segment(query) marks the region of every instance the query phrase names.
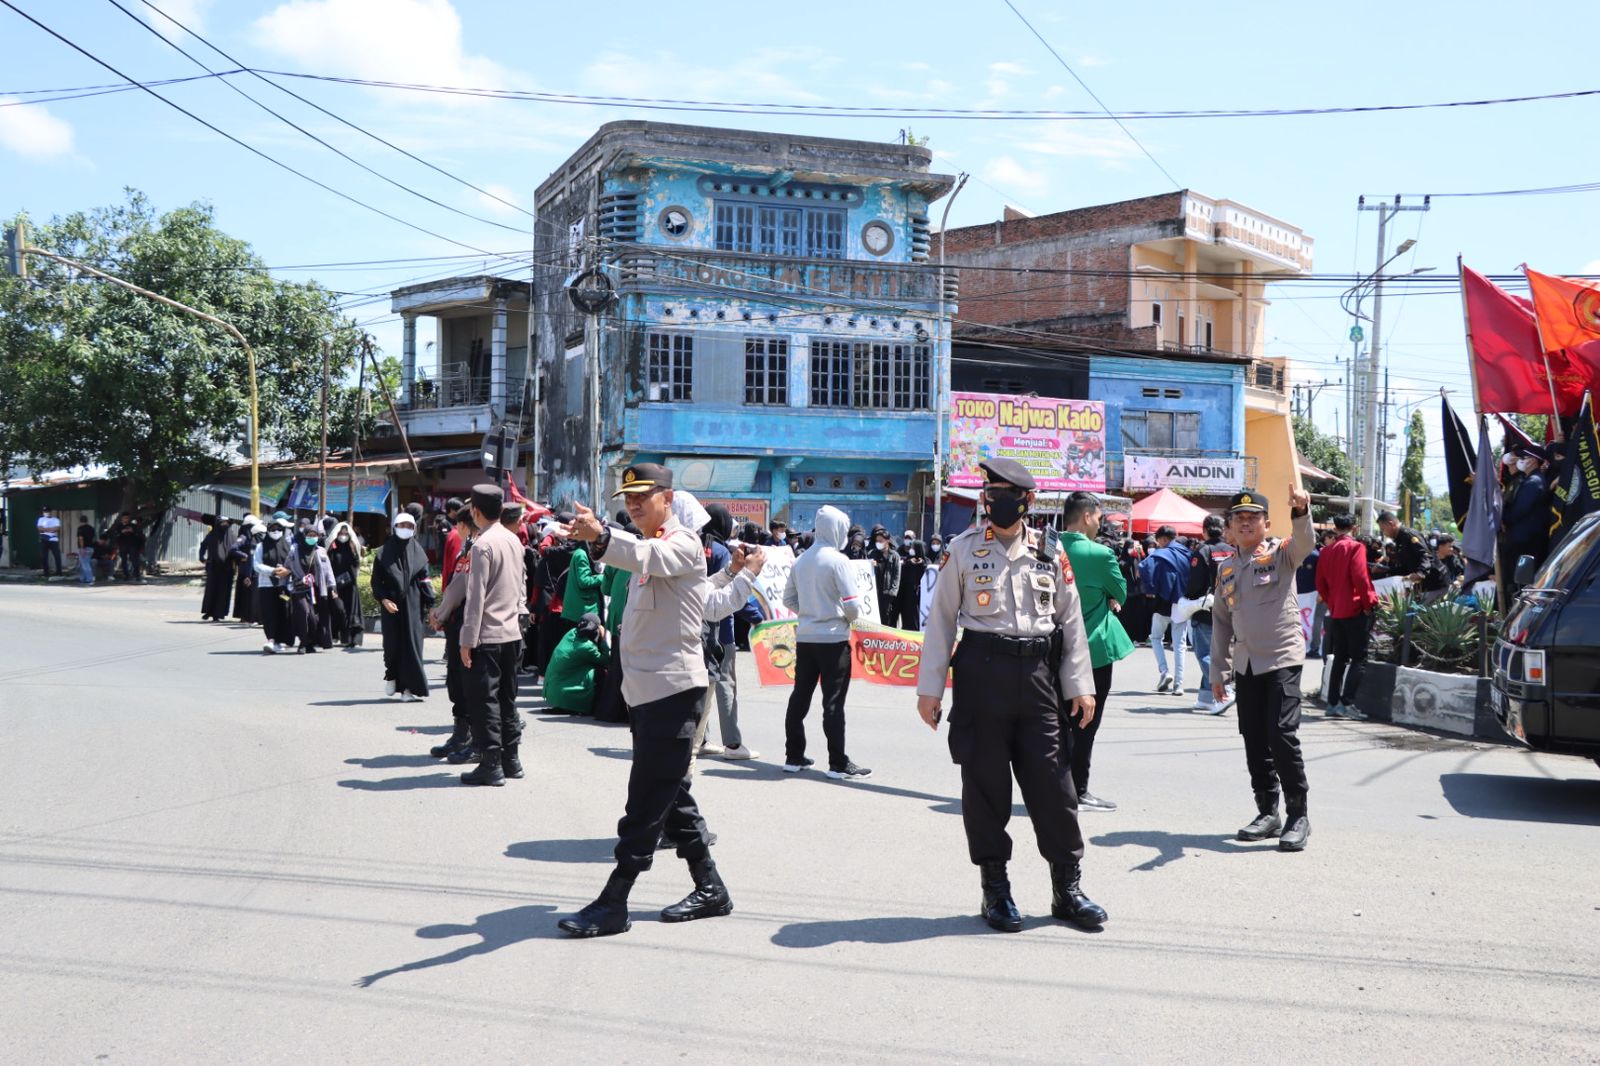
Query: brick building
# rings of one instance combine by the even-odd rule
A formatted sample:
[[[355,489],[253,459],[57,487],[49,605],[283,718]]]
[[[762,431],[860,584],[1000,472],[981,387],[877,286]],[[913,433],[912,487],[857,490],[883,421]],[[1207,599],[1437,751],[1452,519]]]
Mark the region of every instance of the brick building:
[[[1014,378],[1031,360],[1041,374],[1070,358],[1088,369],[1087,398],[1106,401],[1112,488],[1117,490],[1125,454],[1239,459],[1246,478],[1272,490],[1298,479],[1283,360],[1266,353],[1264,326],[1267,284],[1311,271],[1313,242],[1296,227],[1234,202],[1183,191],[1031,217],[1008,210],[998,222],[950,230],[944,237],[946,261],[960,268],[962,304],[955,328],[956,344],[1003,346]],[[958,390],[964,369],[959,358],[954,368]]]

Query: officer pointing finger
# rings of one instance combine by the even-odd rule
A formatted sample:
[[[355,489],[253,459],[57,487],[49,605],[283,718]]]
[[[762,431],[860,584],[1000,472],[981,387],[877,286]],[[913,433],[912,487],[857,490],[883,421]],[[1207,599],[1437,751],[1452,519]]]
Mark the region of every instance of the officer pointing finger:
[[[949,740],[953,761],[961,766],[963,821],[972,862],[981,868],[982,915],[991,928],[1020,931],[1023,922],[1011,895],[1006,869],[1013,844],[1005,829],[1011,815],[1014,772],[1042,854],[1050,865],[1054,891],[1052,915],[1076,925],[1096,929],[1106,920],[1106,911],[1082,893],[1080,864],[1085,846],[1077,818],[1077,795],[1064,749],[1062,708],[1092,721],[1095,701],[1091,662],[1072,571],[1053,533],[1028,530],[1023,520],[1035,497],[1035,479],[1019,462],[1001,458],[982,463],[984,522],[953,539],[931,596],[918,681],[918,711],[925,723],[937,728],[948,671],[955,671]],[[958,626],[964,632],[958,652],[951,656]]]

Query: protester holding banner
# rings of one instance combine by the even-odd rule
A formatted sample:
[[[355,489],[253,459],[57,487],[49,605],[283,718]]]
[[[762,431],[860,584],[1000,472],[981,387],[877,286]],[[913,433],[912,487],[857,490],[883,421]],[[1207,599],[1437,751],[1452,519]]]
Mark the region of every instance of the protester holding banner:
[[[987,478],[980,498],[988,519],[954,539],[934,590],[918,677],[918,714],[936,731],[950,665],[955,664],[949,743],[952,759],[961,767],[963,820],[971,861],[981,869],[982,916],[992,929],[1019,932],[1024,924],[1012,897],[1006,869],[1013,847],[1005,828],[1012,814],[1012,775],[1016,775],[1041,853],[1051,866],[1054,917],[1085,928],[1099,928],[1107,912],[1082,893],[1080,868],[1085,846],[1077,818],[1078,800],[1063,736],[1063,721],[1079,715],[1087,727],[1096,717],[1092,661],[1073,570],[1055,539],[1027,529],[1023,519],[1035,500],[1035,478],[1020,462],[1002,457],[980,464]],[[964,630],[959,651],[951,658],[958,626]]]

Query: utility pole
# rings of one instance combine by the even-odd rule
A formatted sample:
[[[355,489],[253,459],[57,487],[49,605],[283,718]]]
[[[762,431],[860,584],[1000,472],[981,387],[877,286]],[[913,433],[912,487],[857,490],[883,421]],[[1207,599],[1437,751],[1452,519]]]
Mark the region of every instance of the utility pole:
[[[933,527],[931,531],[923,530],[924,538],[942,534],[942,511],[947,460],[949,453],[949,406],[951,390],[951,367],[953,356],[953,339],[946,297],[946,237],[949,213],[956,198],[964,187],[970,174],[961,172],[943,208],[939,234],[938,316],[934,358],[939,361],[939,371],[934,387],[935,451],[932,475],[934,483]]]
[[[330,341],[325,337],[322,342],[321,387],[321,445],[319,471],[318,504],[321,515],[330,514],[329,498],[330,494],[327,476],[328,443],[329,423],[328,413],[329,373],[329,357]]]
[[[360,434],[366,405],[365,383],[366,359],[359,361],[358,386],[355,403],[347,479],[346,520],[353,528],[355,511],[354,506],[354,476],[359,448]]]
[[[1378,211],[1378,233],[1375,271],[1371,279],[1374,301],[1371,336],[1368,342],[1367,359],[1358,379],[1357,388],[1361,419],[1358,456],[1359,484],[1356,493],[1359,499],[1361,529],[1370,529],[1374,516],[1374,502],[1382,475],[1379,468],[1378,371],[1381,360],[1381,316],[1383,289],[1383,271],[1389,260],[1386,243],[1388,224],[1399,212],[1430,210],[1428,197],[1419,205],[1403,205],[1401,196],[1396,196],[1392,204],[1367,205],[1363,196],[1358,203],[1358,211]],[[1352,330],[1352,340],[1359,344],[1358,335]]]

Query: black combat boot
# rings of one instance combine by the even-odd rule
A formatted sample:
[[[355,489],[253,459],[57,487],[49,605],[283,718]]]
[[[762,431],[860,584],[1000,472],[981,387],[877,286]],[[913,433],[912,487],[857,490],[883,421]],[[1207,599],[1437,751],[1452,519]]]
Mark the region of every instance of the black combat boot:
[[[1259,816],[1249,824],[1238,831],[1235,838],[1241,841],[1258,841],[1278,836],[1283,826],[1278,814],[1279,795],[1274,790],[1255,793]]]
[[[1077,864],[1063,864],[1051,863],[1051,872],[1053,891],[1052,915],[1056,918],[1085,929],[1096,930],[1109,918],[1105,909],[1087,897],[1081,890],[1081,867]]]
[[[447,762],[452,765],[476,764],[479,760],[479,755],[469,735],[469,739],[447,756]]]
[[[443,744],[431,748],[429,754],[435,758],[447,758],[464,746],[470,746],[470,731],[465,721],[457,720],[454,725],[454,729],[451,735]]]
[[[1283,830],[1279,842],[1279,850],[1297,852],[1305,849],[1311,831],[1306,811],[1306,798],[1304,794],[1297,796],[1287,796],[1286,801],[1286,817],[1287,825]]]
[[[525,777],[525,773],[519,758],[519,744],[510,744],[503,747],[501,763],[503,773],[506,778],[521,779]]]
[[[502,766],[502,750],[497,748],[482,750],[476,770],[461,775],[462,784],[469,785],[504,786],[506,779]]]
[[[718,873],[714,860],[708,856],[688,863],[696,886],[693,892],[677,903],[669,906],[661,912],[661,921],[670,923],[684,922],[705,918],[724,916],[732,912],[733,904],[730,896]]]
[[[627,902],[636,877],[617,870],[612,873],[598,898],[571,917],[560,920],[557,927],[575,937],[585,938],[620,934],[632,928]]]
[[[987,862],[980,865],[982,890],[981,915],[989,926],[997,931],[1010,932],[1022,931],[1023,920],[1013,900],[1004,862]]]

